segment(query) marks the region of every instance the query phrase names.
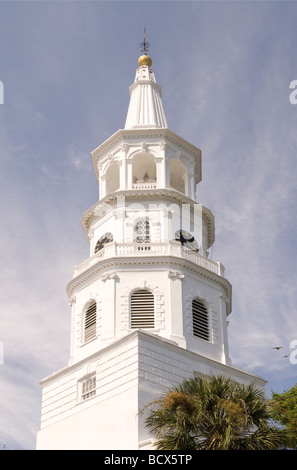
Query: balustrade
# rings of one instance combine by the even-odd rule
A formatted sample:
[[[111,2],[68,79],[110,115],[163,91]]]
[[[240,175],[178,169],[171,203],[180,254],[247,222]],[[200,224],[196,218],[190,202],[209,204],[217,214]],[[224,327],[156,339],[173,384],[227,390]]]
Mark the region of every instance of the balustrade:
[[[113,242],[109,243],[101,250],[93,255],[78,266],[74,268],[73,276],[75,277],[82,273],[96,264],[99,260],[106,259],[118,256],[125,257],[140,256],[160,256],[164,255],[181,257],[202,267],[208,270],[224,277],[224,267],[221,263],[215,262],[209,259],[182,247],[179,242],[171,241],[168,243],[119,243]]]

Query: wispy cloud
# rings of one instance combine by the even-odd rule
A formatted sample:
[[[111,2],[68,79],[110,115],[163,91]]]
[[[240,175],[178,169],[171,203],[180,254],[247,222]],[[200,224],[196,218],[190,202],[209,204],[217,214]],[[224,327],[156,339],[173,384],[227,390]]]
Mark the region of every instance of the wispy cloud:
[[[83,152],[81,152],[71,147],[70,146],[67,150],[68,152],[68,156],[72,165],[77,169],[85,169],[89,170],[90,168],[90,164],[91,160],[90,159],[90,155]]]
[[[128,86],[133,83],[142,32],[134,29],[146,17],[152,45],[153,68],[163,92],[163,101],[169,128],[203,150],[203,180],[197,188],[198,200],[212,210],[216,219],[216,239],[211,256],[225,265],[227,276],[233,286],[233,312],[229,319],[229,345],[234,364],[264,376],[279,387],[295,380],[296,368],[271,348],[279,343],[286,349],[292,339],[297,338],[295,308],[297,301],[295,266],[296,262],[295,243],[297,195],[295,182],[297,108],[289,103],[289,83],[296,77],[296,52],[294,48],[297,5],[290,2],[174,2],[151,2],[148,12],[146,2],[26,2],[20,4],[1,2],[0,40],[4,48],[0,74],[5,87],[5,104],[0,106],[0,180],[2,192],[0,239],[1,272],[0,281],[1,339],[4,345],[4,364],[0,365],[1,405],[0,442],[6,441],[8,448],[34,448],[36,433],[39,427],[41,391],[39,381],[48,374],[68,363],[70,320],[65,288],[74,266],[88,257],[88,245],[80,224],[81,214],[97,200],[97,186],[89,153],[124,124],[129,98]]]
[[[294,73],[290,43],[291,21],[284,31],[280,26],[287,16],[274,5],[270,8],[262,4],[254,8],[246,4],[241,6],[223,3],[216,11],[198,3],[195,8],[200,12],[198,36],[209,39],[199,48],[199,41],[187,43],[188,57],[192,58],[187,70],[188,74],[179,79],[187,81],[187,88],[178,102],[179,113],[175,123],[184,135],[202,149],[203,163],[203,181],[198,187],[198,200],[212,209],[216,218],[216,241],[213,248],[212,257],[226,265],[226,274],[233,285],[233,312],[230,317],[229,338],[232,359],[235,364],[261,374],[268,379],[275,378],[275,371],[282,371],[283,377],[294,375],[294,366],[275,355],[271,348],[280,341],[288,349],[292,338],[297,337],[295,304],[297,299],[296,280],[294,265],[296,257],[291,244],[296,225],[296,130],[297,118],[296,111],[289,103],[288,85]],[[280,23],[277,27],[278,34],[273,34],[275,15],[280,15]],[[172,120],[176,101],[171,101],[169,111]],[[268,9],[271,21],[266,21]],[[189,117],[189,109],[195,110]]]

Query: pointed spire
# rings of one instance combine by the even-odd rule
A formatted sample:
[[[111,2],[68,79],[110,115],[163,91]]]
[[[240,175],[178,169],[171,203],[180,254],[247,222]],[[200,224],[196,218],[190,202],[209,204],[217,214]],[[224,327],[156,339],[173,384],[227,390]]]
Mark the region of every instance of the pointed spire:
[[[146,41],[146,27],[144,27],[144,40],[140,44],[141,51],[143,52],[143,55],[139,57],[138,61],[139,65],[140,66],[144,65],[148,65],[150,68],[152,64],[152,61],[150,57],[148,56],[147,51],[150,45],[150,43]]]
[[[146,41],[146,28],[144,25],[144,38],[143,42],[140,43],[140,47],[142,51],[142,53],[143,51],[145,55],[147,51],[150,46],[150,43]]]
[[[146,40],[146,28],[144,28],[144,40],[139,44],[143,53],[138,59],[139,67],[136,71],[134,84],[130,88],[130,102],[125,125],[125,129],[146,128],[167,128],[167,123],[163,107],[161,96],[161,87],[157,84],[153,70],[151,69],[152,61],[147,52],[148,48],[150,45]]]

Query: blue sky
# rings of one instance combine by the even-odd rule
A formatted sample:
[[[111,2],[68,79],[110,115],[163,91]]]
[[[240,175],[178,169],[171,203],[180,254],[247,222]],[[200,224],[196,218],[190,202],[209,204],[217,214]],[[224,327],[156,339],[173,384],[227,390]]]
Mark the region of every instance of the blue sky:
[[[34,449],[40,421],[41,389],[39,383],[42,378],[66,365],[69,358],[70,313],[65,288],[72,275],[72,268],[88,257],[88,246],[80,222],[81,214],[98,200],[98,192],[90,152],[124,125],[129,101],[129,86],[133,83],[145,22],[155,76],[162,87],[163,103],[169,128],[202,150],[203,181],[198,186],[197,201],[210,208],[216,217],[216,239],[212,252],[212,259],[223,263],[233,288],[233,308],[228,329],[230,352],[233,364],[263,377],[268,381],[266,389],[281,392],[297,383],[297,366],[281,356],[291,352],[290,343],[297,339],[296,224],[297,190],[297,106],[290,103],[290,82],[297,79],[296,37],[297,33],[297,2],[275,1],[130,1],[0,1],[0,79],[4,87],[4,104],[0,104],[0,144],[1,220],[0,231],[1,279],[0,300],[1,323],[0,338],[4,347],[4,364],[0,364],[0,449],[6,443],[8,449]],[[284,345],[281,351],[272,350],[276,345]]]

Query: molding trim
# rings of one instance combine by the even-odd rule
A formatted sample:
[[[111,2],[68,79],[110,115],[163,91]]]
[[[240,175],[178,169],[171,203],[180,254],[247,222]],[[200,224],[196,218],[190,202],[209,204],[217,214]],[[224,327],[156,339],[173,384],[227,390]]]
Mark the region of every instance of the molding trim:
[[[119,275],[119,269],[132,268],[139,269],[140,266],[143,271],[150,266],[154,266],[163,270],[167,267],[168,271],[173,271],[174,268],[180,271],[188,270],[193,273],[213,282],[219,286],[223,294],[226,298],[227,315],[231,314],[232,306],[232,287],[229,281],[225,278],[217,274],[212,272],[205,268],[183,258],[175,257],[171,255],[164,255],[156,257],[136,257],[122,258],[116,257],[103,260],[98,259],[98,262],[76,277],[69,282],[66,288],[67,295],[70,299],[82,285],[90,282],[90,280],[97,279],[103,270],[117,271]]]

